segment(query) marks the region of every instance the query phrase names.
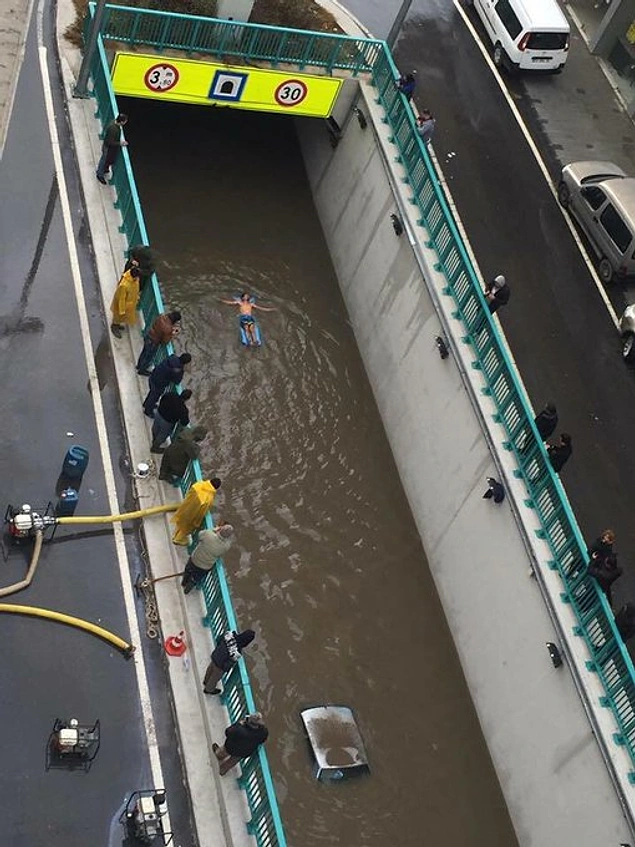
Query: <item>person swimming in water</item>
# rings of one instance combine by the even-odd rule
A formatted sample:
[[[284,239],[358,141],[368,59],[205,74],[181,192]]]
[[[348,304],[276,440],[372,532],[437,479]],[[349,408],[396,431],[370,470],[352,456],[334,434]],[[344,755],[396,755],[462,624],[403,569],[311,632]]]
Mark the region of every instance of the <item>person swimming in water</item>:
[[[257,305],[253,302],[252,296],[247,292],[243,292],[239,297],[235,297],[231,300],[222,299],[219,301],[226,305],[239,305],[240,325],[244,330],[250,347],[258,344],[255,332],[255,319],[251,311],[257,309],[263,311],[275,311],[275,307],[265,307]]]

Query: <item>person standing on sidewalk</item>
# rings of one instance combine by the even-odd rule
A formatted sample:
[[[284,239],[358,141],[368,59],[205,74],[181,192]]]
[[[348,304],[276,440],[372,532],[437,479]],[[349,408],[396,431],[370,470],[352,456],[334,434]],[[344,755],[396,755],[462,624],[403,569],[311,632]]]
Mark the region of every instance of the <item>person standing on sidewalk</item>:
[[[427,146],[431,141],[436,125],[436,120],[429,109],[423,109],[416,121],[417,127],[417,132],[423,141]]]
[[[397,88],[406,98],[409,103],[412,99],[416,85],[416,71],[413,71],[403,75],[397,80]]]
[[[197,543],[186,564],[181,584],[186,595],[202,581],[218,559],[224,556],[230,548],[234,539],[234,527],[223,521],[219,521],[215,529],[203,530],[198,534]]]
[[[212,509],[217,491],[221,486],[221,480],[215,477],[209,480],[203,480],[192,484],[188,490],[185,498],[173,515],[172,519],[176,528],[172,538],[174,544],[184,546],[188,545],[190,534],[199,529],[208,511]]]
[[[558,423],[558,415],[556,407],[553,403],[548,402],[543,409],[535,418],[534,422],[541,438],[544,443],[552,435],[555,430]]]
[[[509,301],[511,292],[504,276],[499,274],[486,284],[484,291],[490,314],[494,314],[500,307],[506,305]]]
[[[144,344],[136,365],[137,374],[144,376],[150,376],[149,368],[159,347],[168,343],[180,332],[181,312],[175,311],[168,313],[163,313],[154,320],[145,336]]]
[[[260,713],[256,712],[247,716],[225,729],[226,743],[221,747],[217,744],[211,745],[214,753],[220,764],[220,775],[223,776],[244,758],[248,758],[256,752],[259,746],[267,740],[269,734]]]
[[[176,486],[186,470],[189,462],[199,458],[201,450],[200,444],[207,435],[208,431],[205,427],[198,425],[191,428],[182,429],[171,444],[167,447],[163,455],[159,473],[159,479]]]
[[[571,436],[567,433],[561,433],[560,438],[558,443],[554,445],[551,444],[547,445],[547,452],[553,469],[556,473],[560,472],[572,454],[572,441]]]
[[[203,682],[203,690],[205,694],[217,695],[221,691],[217,686],[224,674],[229,673],[239,660],[243,650],[255,639],[255,632],[250,629],[242,632],[230,631],[223,634],[211,655],[211,660],[206,670]]]
[[[133,326],[136,322],[136,311],[139,299],[139,271],[137,267],[133,266],[122,275],[115,291],[111,305],[112,320],[110,329],[113,335],[118,338],[122,338],[122,331],[126,325]]]
[[[122,135],[122,130],[128,120],[128,116],[120,112],[115,119],[107,125],[104,132],[101,157],[98,164],[96,174],[97,180],[102,184],[107,184],[106,177],[115,161],[121,147],[129,145]]]
[[[183,379],[185,366],[190,363],[192,358],[189,353],[184,353],[178,356],[173,353],[156,366],[151,373],[149,379],[149,391],[143,402],[143,410],[147,417],[154,418],[155,406],[165,391],[172,386],[179,385]]]
[[[189,423],[189,411],[186,404],[192,395],[192,391],[187,389],[179,393],[175,391],[165,392],[160,401],[154,419],[152,427],[152,438],[151,453],[163,453],[161,446],[173,432],[175,426],[180,423],[185,428]]]

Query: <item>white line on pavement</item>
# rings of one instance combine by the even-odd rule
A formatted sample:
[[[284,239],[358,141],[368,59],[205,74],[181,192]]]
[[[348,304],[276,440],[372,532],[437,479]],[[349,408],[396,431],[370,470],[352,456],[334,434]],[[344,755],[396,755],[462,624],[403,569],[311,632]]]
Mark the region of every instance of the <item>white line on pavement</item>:
[[[60,201],[70,264],[77,305],[86,366],[89,378],[94,414],[98,435],[110,511],[115,515],[120,511],[106,425],[90,335],[88,315],[83,289],[76,245],[72,225],[72,220],[51,91],[51,85],[47,62],[47,51],[43,44],[43,13],[45,0],[39,0],[37,18],[38,52],[48,124],[59,190]],[[128,620],[131,642],[139,646],[134,658],[134,662],[154,788],[163,788],[164,783],[154,719],[141,643],[140,633],[136,613],[128,560],[121,523],[115,523],[113,529],[126,615]],[[169,820],[165,820],[165,825],[169,827]]]
[[[576,243],[584,261],[608,312],[616,328],[619,329],[619,319],[607,295],[603,285],[572,221],[568,213],[560,205],[557,199],[557,194],[546,166],[534,141],[517,107],[507,89],[489,54],[462,5],[461,0],[453,0],[454,5],[461,17],[488,65],[537,163],[569,229]]]

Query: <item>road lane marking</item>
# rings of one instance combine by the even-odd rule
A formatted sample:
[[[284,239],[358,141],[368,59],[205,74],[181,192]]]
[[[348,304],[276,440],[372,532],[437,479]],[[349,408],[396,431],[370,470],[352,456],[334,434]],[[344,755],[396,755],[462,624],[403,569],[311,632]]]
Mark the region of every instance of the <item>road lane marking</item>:
[[[619,318],[613,307],[586,249],[576,229],[570,216],[558,201],[556,187],[554,186],[547,168],[535,143],[518,109],[504,83],[486,48],[462,5],[460,0],[453,0],[454,5],[464,22],[491,71],[531,151],[540,169],[560,211],[577,245],[583,259],[615,327],[619,330]]]
[[[43,42],[43,14],[45,0],[39,0],[37,15],[37,33],[38,51],[46,113],[57,180],[70,266],[75,294],[86,367],[88,372],[94,415],[98,436],[110,511],[114,515],[120,512],[106,424],[90,334],[89,322],[72,222],[72,218],[57,129],[47,61],[47,50]],[[126,616],[128,621],[131,642],[139,646],[133,658],[154,788],[164,788],[164,782],[154,719],[130,574],[130,570],[122,526],[116,522],[113,530]],[[167,813],[163,823],[170,829]]]

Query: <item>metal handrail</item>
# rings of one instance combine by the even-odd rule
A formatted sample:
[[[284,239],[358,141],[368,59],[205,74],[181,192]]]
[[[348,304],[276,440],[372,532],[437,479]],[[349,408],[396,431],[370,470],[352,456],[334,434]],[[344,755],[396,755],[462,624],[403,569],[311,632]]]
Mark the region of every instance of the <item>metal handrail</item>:
[[[193,17],[172,13],[108,6],[102,31],[104,38],[127,43],[238,57],[242,59],[321,67],[330,73],[336,68],[353,74],[369,73],[401,164],[429,246],[435,250],[438,268],[447,280],[442,294],[453,298],[454,314],[463,327],[463,340],[473,348],[473,368],[480,370],[488,394],[497,407],[497,420],[505,430],[504,448],[514,454],[517,477],[523,480],[527,493],[526,504],[535,511],[541,527],[539,534],[551,550],[550,568],[558,571],[562,584],[561,601],[569,604],[576,618],[575,634],[584,640],[590,656],[587,667],[596,672],[604,690],[599,705],[610,708],[618,727],[612,740],[626,748],[633,767],[628,777],[635,783],[635,668],[616,627],[612,610],[594,580],[586,575],[588,560],[584,540],[561,482],[553,470],[533,420],[533,413],[514,366],[488,309],[477,276],[459,232],[436,170],[417,131],[413,111],[395,84],[399,72],[384,41]]]

